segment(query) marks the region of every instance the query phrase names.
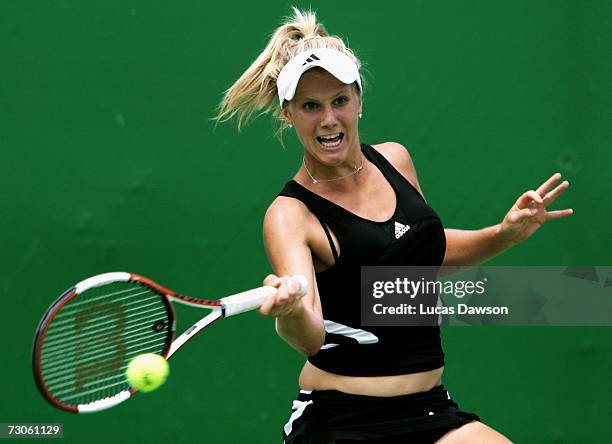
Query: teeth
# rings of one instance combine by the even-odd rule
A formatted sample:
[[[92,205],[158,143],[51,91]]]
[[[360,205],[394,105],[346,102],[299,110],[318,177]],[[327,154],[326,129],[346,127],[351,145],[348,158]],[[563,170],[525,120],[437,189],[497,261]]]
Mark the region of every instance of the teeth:
[[[323,146],[327,148],[335,148],[339,146],[342,142],[343,138],[343,133],[337,133],[332,135],[318,136],[317,138],[318,142]]]
[[[340,136],[340,133],[335,133],[337,134],[322,136],[319,137],[322,139],[323,139],[327,140],[336,138]]]

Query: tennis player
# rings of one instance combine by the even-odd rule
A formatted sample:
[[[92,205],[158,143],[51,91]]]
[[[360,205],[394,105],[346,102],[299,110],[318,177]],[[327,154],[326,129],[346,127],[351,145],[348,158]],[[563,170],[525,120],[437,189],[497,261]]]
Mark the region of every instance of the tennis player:
[[[259,111],[273,112],[279,119],[281,132],[293,127],[305,150],[302,165],[269,207],[264,220],[265,247],[276,275],[269,275],[263,283],[280,288],[277,296],[264,303],[259,312],[276,319],[276,330],[281,337],[308,357],[299,377],[300,392],[283,431],[284,444],[369,442],[374,443],[509,443],[507,438],[481,422],[476,414],[462,411],[441,383],[444,362],[439,327],[363,327],[360,323],[360,265],[422,265],[469,266],[479,264],[530,237],[545,221],[571,215],[573,210],[547,211],[547,207],[570,185],[555,174],[537,189],[522,194],[500,224],[475,231],[444,229],[434,210],[426,203],[409,153],[400,143],[361,144],[358,123],[364,112],[359,60],[339,37],[329,35],[312,13],[294,9],[294,17],[277,29],[265,50],[225,94],[217,119],[236,118],[240,127]],[[311,284],[309,294],[300,300],[296,286],[286,276],[305,274]]]

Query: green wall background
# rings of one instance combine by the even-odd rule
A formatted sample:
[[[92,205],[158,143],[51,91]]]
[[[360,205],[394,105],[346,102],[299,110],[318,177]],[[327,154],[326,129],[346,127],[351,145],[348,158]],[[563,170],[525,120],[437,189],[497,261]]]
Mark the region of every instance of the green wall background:
[[[210,121],[221,94],[257,55],[290,6],[284,2],[118,1],[1,1],[0,6],[0,183],[1,277],[3,366],[0,399],[0,422],[64,422],[66,442],[277,443],[297,388],[297,373],[303,360],[276,336],[272,321],[253,313],[218,324],[171,360],[172,376],[163,388],[105,413],[79,417],[52,409],[37,392],[31,376],[30,351],[33,332],[47,305],[69,285],[95,273],[118,270],[136,271],[185,294],[216,296],[255,286],[269,271],[261,242],[261,221],[267,205],[300,165],[300,144],[291,136],[283,150],[272,136],[272,121],[263,117],[239,134],[230,123],[214,128]],[[610,186],[612,4],[603,0],[411,1],[366,2],[362,1],[295,2],[300,7],[312,6],[330,31],[345,37],[365,63],[368,73],[361,132],[364,143],[399,141],[411,150],[426,197],[450,228],[479,228],[499,221],[520,194],[559,170],[573,185],[556,206],[576,209],[573,218],[548,224],[529,241],[490,262],[499,265],[610,265]],[[463,408],[480,413],[482,420],[520,443],[610,442],[609,413],[612,331],[607,328],[487,328],[449,328],[443,332],[448,362],[444,383]],[[181,307],[179,317],[189,323],[201,313]]]

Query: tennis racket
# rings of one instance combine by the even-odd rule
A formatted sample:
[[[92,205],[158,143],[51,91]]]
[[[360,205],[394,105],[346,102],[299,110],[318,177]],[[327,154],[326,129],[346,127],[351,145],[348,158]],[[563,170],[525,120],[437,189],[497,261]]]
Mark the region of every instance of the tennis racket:
[[[75,413],[89,413],[107,409],[127,400],[137,392],[127,382],[125,370],[129,362],[136,356],[143,353],[156,353],[168,359],[180,348],[203,329],[222,317],[232,316],[258,308],[268,297],[276,294],[277,288],[265,286],[215,300],[205,300],[181,295],[139,275],[123,272],[114,272],[94,276],[79,283],[65,292],[49,307],[37,327],[33,349],[33,368],[35,381],[43,396],[56,407]],[[175,315],[172,302],[210,309],[210,313],[197,322],[175,339]],[[305,277],[296,275],[293,279],[299,283],[301,296],[307,292],[308,283]]]

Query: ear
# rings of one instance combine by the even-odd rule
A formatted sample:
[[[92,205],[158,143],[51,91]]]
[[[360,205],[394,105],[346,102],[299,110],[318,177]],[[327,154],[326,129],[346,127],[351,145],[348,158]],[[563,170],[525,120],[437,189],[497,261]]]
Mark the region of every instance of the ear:
[[[287,105],[283,107],[281,113],[283,120],[285,123],[291,126],[292,124],[292,120],[288,105]]]

